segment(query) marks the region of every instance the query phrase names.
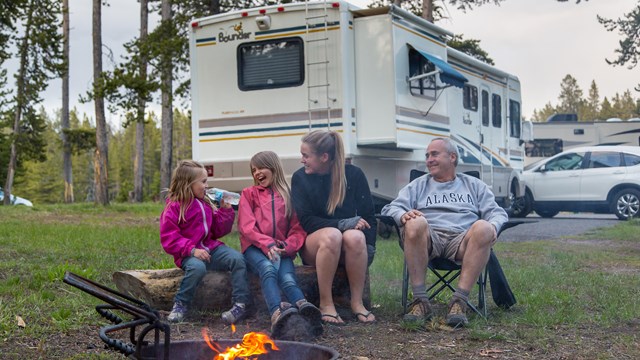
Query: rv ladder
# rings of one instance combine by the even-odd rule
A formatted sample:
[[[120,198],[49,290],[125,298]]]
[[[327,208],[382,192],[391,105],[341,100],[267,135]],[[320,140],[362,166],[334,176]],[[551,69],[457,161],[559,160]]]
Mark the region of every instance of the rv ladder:
[[[309,131],[312,127],[312,122],[315,112],[317,118],[322,119],[322,116],[318,117],[319,113],[326,114],[326,121],[327,127],[330,127],[331,119],[331,103],[337,101],[329,96],[330,89],[329,76],[329,63],[328,48],[329,44],[328,29],[329,25],[328,20],[329,15],[326,7],[331,5],[325,0],[320,3],[322,8],[319,14],[315,12],[311,15],[309,0],[305,1],[305,20],[306,24],[305,49],[305,54],[307,81],[308,109],[308,119]],[[321,19],[319,23],[316,20]],[[323,90],[325,94],[322,96]]]

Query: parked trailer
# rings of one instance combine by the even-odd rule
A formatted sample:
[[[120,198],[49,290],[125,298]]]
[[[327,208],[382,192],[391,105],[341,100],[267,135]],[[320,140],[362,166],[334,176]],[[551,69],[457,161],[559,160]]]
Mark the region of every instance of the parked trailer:
[[[312,129],[331,129],[341,133],[349,161],[363,169],[378,206],[396,197],[400,188],[407,183],[410,168],[425,169],[425,147],[433,137],[451,137],[461,152],[459,171],[475,171],[493,190],[499,202],[507,208],[514,197],[524,196],[524,187],[520,178],[524,162],[524,143],[531,131],[520,115],[521,94],[519,79],[446,46],[452,33],[394,6],[362,10],[346,2],[309,2],[254,8],[193,20],[190,43],[192,98],[193,156],[207,167],[209,185],[236,191],[252,184],[248,163],[252,155],[261,150],[274,150],[281,158],[288,177],[300,166],[300,138]]]
[[[604,146],[617,145],[640,146],[640,121],[605,121],[575,122],[533,122],[534,139],[525,144],[526,154],[525,165],[531,164],[569,149],[581,146]]]

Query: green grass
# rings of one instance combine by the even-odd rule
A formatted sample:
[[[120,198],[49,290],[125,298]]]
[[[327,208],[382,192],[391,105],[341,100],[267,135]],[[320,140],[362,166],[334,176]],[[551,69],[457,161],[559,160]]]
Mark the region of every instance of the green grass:
[[[88,204],[37,206],[33,208],[0,206],[0,339],[22,336],[37,340],[51,334],[80,328],[97,323],[94,307],[99,301],[61,282],[65,271],[71,271],[113,288],[111,274],[118,270],[173,268],[172,257],[164,253],[159,243],[158,218],[163,206],[159,204],[117,204],[105,208]],[[558,326],[578,327],[583,326],[610,327],[629,321],[637,320],[640,307],[640,246],[637,234],[640,229],[640,220],[621,222],[615,227],[593,232],[573,241],[543,241],[516,243],[497,243],[495,249],[518,301],[513,310],[504,311],[495,307],[488,292],[489,317],[486,321],[478,317],[471,317],[469,335],[474,340],[503,339],[544,344]],[[401,290],[402,254],[396,238],[378,241],[376,258],[370,269],[372,299],[376,315],[394,318],[401,314]],[[230,246],[239,248],[237,233],[222,239]],[[25,321],[26,327],[17,327],[17,315]]]

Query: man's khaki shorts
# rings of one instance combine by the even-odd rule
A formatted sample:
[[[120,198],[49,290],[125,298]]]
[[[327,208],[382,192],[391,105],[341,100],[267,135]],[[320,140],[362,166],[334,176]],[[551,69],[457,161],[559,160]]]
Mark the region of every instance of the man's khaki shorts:
[[[456,261],[455,257],[462,241],[468,230],[463,232],[457,232],[429,227],[429,230],[431,242],[431,250],[428,254],[430,260],[437,257],[446,258],[459,264],[460,262]]]

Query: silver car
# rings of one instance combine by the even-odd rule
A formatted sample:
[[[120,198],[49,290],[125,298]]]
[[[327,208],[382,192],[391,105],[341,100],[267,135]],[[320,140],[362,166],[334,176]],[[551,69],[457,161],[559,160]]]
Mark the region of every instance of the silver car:
[[[580,211],[615,214],[618,218],[624,220],[640,216],[640,147],[632,146],[593,146],[573,148],[529,166],[523,173],[526,189],[524,200],[521,204],[520,216],[525,216],[532,211],[543,217],[552,217],[561,211]]]

